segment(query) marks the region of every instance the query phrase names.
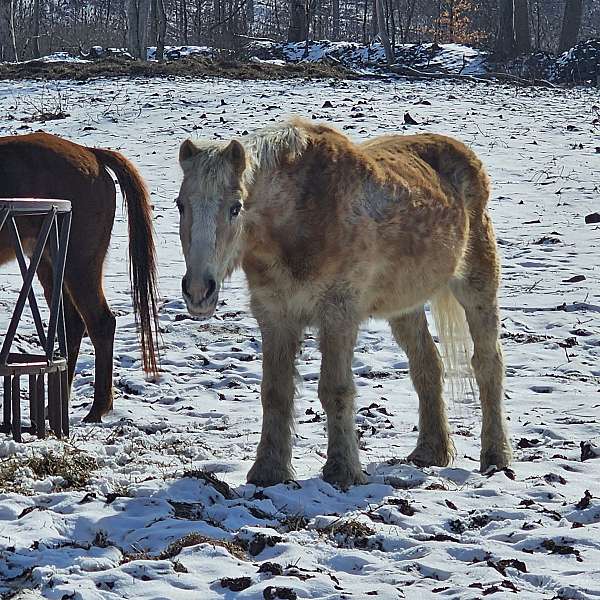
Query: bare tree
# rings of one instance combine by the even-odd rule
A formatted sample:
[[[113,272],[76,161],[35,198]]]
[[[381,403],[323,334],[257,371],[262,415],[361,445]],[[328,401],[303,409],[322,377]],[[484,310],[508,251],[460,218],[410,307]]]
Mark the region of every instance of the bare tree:
[[[565,3],[561,34],[558,48],[561,53],[574,46],[577,42],[581,25],[583,10],[583,0],[566,0]]]
[[[32,42],[33,54],[34,58],[40,58],[41,55],[39,43],[40,39],[40,30],[41,8],[41,0],[34,0],[33,5],[33,23]]]
[[[515,46],[516,52],[520,54],[531,52],[531,40],[529,22],[529,0],[514,0],[514,18],[515,40]]]
[[[157,46],[156,55],[156,60],[162,61],[164,58],[164,51],[167,22],[164,0],[156,0],[157,18],[157,35],[156,42]]]
[[[387,65],[391,65],[396,61],[392,50],[387,30],[384,8],[383,4],[383,0],[376,0],[377,25],[379,37],[384,48]]]
[[[255,11],[254,0],[246,0],[246,16],[247,24],[250,31],[254,23]]]
[[[19,55],[17,44],[15,25],[15,16],[16,4],[15,0],[0,0],[0,40],[2,56],[4,60],[12,60],[18,63]]]
[[[339,0],[332,0],[332,39],[335,41],[339,40],[340,36],[340,4]]]
[[[532,41],[536,48],[547,50],[568,48],[576,43],[577,36],[600,37],[600,0],[446,0],[87,0],[0,0],[0,60],[24,59],[59,50],[75,51],[86,46],[128,46],[136,58],[146,58],[146,45],[156,45],[159,60],[165,44],[197,44],[233,48],[248,37],[300,41],[326,38],[367,43],[379,33],[384,44],[389,40],[386,58],[393,61],[392,52],[396,42],[454,41],[484,47],[495,40],[498,52],[505,57],[530,51]]]
[[[148,20],[150,8],[150,0],[127,0],[128,42],[129,50],[134,58],[146,60],[147,54]]]
[[[305,0],[290,0],[289,4],[290,18],[288,33],[288,42],[298,42],[307,39],[308,33],[308,23],[307,8]]]
[[[505,56],[512,56],[515,52],[516,43],[515,38],[514,7],[514,0],[499,0],[499,26],[496,44],[496,51]]]

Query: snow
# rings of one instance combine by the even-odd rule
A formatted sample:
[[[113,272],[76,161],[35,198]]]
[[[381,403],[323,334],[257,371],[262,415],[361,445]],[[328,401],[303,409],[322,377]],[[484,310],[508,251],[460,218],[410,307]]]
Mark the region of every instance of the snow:
[[[24,63],[34,62],[57,63],[86,63],[90,62],[90,61],[71,55],[68,52],[60,51],[43,56],[43,57],[26,61],[21,61]]]
[[[247,52],[260,54],[257,58],[280,57],[289,62],[297,62],[301,61],[316,62],[332,59],[354,69],[377,66],[383,67],[387,62],[382,44],[377,42],[367,45],[344,41],[334,42],[328,40],[304,42],[285,43],[261,41],[253,42]],[[487,53],[461,44],[439,44],[426,43],[422,44],[401,44],[394,47],[396,63],[415,68],[433,68],[467,74],[475,74],[485,72],[485,68]]]
[[[165,46],[164,51],[164,58],[171,60],[193,55],[199,55],[207,57],[214,58],[217,53],[215,49],[205,46]],[[147,47],[147,56],[148,60],[156,60],[156,52],[157,48],[155,46]]]
[[[27,439],[22,445],[0,436],[0,594],[31,590],[16,597],[61,599],[170,598],[264,598],[266,587],[291,589],[298,598],[456,598],[591,599],[600,597],[600,489],[598,471],[600,384],[600,286],[598,225],[585,225],[584,216],[599,209],[600,156],[596,151],[599,121],[597,92],[580,89],[564,91],[449,82],[246,82],[174,79],[77,82],[3,82],[0,91],[1,135],[21,133],[38,128],[25,123],[29,108],[52,95],[69,99],[68,118],[44,123],[44,129],[82,143],[119,149],[137,164],[152,190],[162,293],[163,375],[159,383],[146,382],[141,374],[126,269],[127,219],[118,211],[105,272],[105,290],[118,321],[115,348],[115,410],[99,427],[81,424],[93,397],[93,351],[84,338],[72,400],[72,433],[69,441]],[[480,410],[470,394],[448,407],[458,456],[451,467],[420,469],[400,461],[415,447],[418,404],[409,380],[407,362],[383,322],[371,321],[362,327],[354,360],[357,388],[357,426],[361,434],[361,458],[370,482],[341,493],[318,477],[326,452],[323,411],[316,398],[319,356],[313,331],[308,333],[298,367],[304,382],[298,394],[294,463],[297,481],[262,489],[244,483],[260,435],[260,334],[250,313],[244,277],[237,272],[225,288],[216,317],[204,322],[188,319],[179,291],[184,267],[178,239],[178,215],[174,202],[181,177],[175,156],[184,137],[228,138],[295,113],[333,124],[358,140],[382,133],[431,131],[453,135],[471,145],[488,166],[494,186],[490,207],[502,255],[503,283],[500,300],[507,376],[506,404],[515,455],[513,470],[486,477],[478,472]],[[68,481],[79,472],[37,473],[28,459],[62,455],[86,462],[82,486]],[[0,330],[4,330],[19,287],[18,267],[12,263],[0,269]],[[28,314],[17,342],[25,345],[34,325]],[[421,125],[402,125],[406,111]],[[576,274],[586,280],[568,282]]]

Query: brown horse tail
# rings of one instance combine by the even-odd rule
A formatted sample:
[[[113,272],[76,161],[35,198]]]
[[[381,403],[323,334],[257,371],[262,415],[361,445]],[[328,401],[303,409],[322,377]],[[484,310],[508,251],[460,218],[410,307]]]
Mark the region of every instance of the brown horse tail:
[[[158,373],[157,359],[158,355],[157,337],[158,333],[158,319],[157,302],[158,296],[156,259],[152,220],[152,208],[150,203],[148,190],[141,176],[133,164],[120,153],[106,149],[90,148],[101,164],[111,169],[117,177],[127,206],[128,216],[130,278],[135,318],[140,336],[144,370],[154,376]]]

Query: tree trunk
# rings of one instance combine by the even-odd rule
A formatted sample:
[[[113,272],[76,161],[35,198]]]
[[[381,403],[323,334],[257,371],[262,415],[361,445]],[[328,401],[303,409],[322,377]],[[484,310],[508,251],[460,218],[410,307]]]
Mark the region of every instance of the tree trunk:
[[[18,53],[15,26],[15,0],[0,0],[0,56],[2,60],[18,62],[19,58]]]
[[[246,20],[249,34],[251,34],[254,23],[254,12],[255,14],[254,0],[246,0]]]
[[[561,33],[559,45],[559,52],[563,52],[574,46],[577,42],[581,25],[583,10],[583,0],[566,0],[564,9],[564,13]]]
[[[134,58],[139,58],[138,53],[139,53],[137,21],[137,0],[128,0],[127,4],[128,50]]]
[[[514,55],[516,46],[514,20],[514,0],[499,0],[499,14],[500,18],[496,50],[501,55],[510,57]]]
[[[40,58],[41,54],[39,45],[40,31],[40,17],[41,9],[40,4],[41,0],[34,0],[33,9],[33,30],[32,34],[33,38],[32,43],[32,50],[34,58]]]
[[[531,49],[531,41],[529,21],[529,0],[514,0],[514,18],[515,36],[516,52],[520,54],[530,53]]]
[[[127,7],[128,33],[128,43],[129,51],[135,59],[147,60],[147,48],[148,20],[150,5],[150,0],[128,0]]]
[[[0,60],[5,61],[14,61],[15,59],[11,33],[11,10],[12,2],[9,0],[0,0]]]
[[[156,44],[158,35],[158,15],[157,0],[150,0],[150,10],[149,15],[148,34],[149,44]]]
[[[298,42],[304,40],[308,37],[308,21],[305,0],[290,0],[290,22],[288,32],[288,42]]]
[[[394,64],[395,60],[392,50],[389,38],[387,33],[385,15],[384,11],[383,0],[376,0],[377,26],[380,39],[384,49],[387,64],[390,65]]]
[[[340,37],[340,4],[339,0],[332,0],[332,21],[333,19],[332,28],[332,38],[334,41],[338,41]]]
[[[188,20],[187,5],[186,0],[181,0],[181,18],[182,40],[184,45],[188,45]]]
[[[167,24],[164,0],[156,0],[157,18],[157,37],[156,41],[157,45],[156,56],[156,60],[161,61],[164,59],[164,50]]]
[[[11,39],[14,57],[15,62],[19,62],[18,54],[16,37],[15,24],[15,0],[10,0],[9,19],[9,23]]]

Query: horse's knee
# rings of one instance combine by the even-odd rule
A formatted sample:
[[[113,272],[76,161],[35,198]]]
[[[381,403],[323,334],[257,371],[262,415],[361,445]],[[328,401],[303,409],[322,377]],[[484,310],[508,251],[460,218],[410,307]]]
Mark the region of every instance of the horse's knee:
[[[353,407],[353,403],[356,393],[356,389],[353,382],[349,382],[342,384],[335,385],[325,382],[319,382],[318,395],[324,407],[327,412],[340,412],[345,410],[349,407]]]

